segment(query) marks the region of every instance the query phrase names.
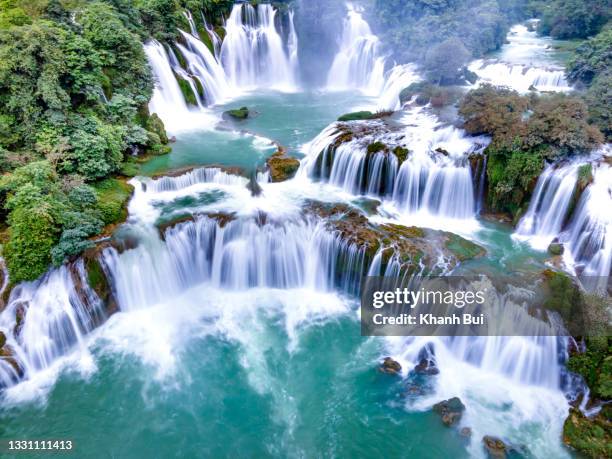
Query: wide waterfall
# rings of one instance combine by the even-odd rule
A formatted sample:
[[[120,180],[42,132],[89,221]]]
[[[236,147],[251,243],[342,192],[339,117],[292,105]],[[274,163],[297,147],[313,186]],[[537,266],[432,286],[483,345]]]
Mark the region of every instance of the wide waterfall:
[[[612,264],[612,212],[612,167],[606,164],[598,164],[593,171],[593,181],[582,194],[570,223],[568,232],[561,238],[568,248],[564,255],[567,263],[575,269],[578,275],[588,277],[599,277],[603,288],[611,274]]]
[[[375,121],[369,123],[372,133],[353,138],[347,142],[337,142],[344,129],[340,124],[332,124],[308,146],[307,156],[302,165],[300,173],[335,185],[352,194],[360,194],[381,197],[401,213],[407,215],[419,215],[423,224],[432,223],[434,218],[456,220],[472,220],[476,214],[476,196],[470,163],[468,156],[479,153],[488,141],[483,138],[471,138],[452,126],[444,126],[422,108],[413,108],[404,116],[411,121],[396,132],[380,133],[381,124]],[[407,157],[400,165],[397,148],[406,149]],[[379,151],[371,151],[371,145],[382,145]]]
[[[544,251],[555,237],[559,235],[566,218],[575,191],[578,178],[577,175],[579,164],[573,163],[560,167],[549,165],[540,176],[527,212],[518,224],[515,235],[517,239],[528,240],[533,247]]]
[[[231,86],[241,89],[251,89],[257,87],[273,88],[288,91],[294,91],[297,86],[298,61],[297,56],[298,43],[293,23],[293,14],[288,15],[288,30],[283,34],[279,25],[281,21],[277,15],[278,11],[271,4],[260,4],[255,7],[247,3],[235,4],[226,24],[226,35],[221,46],[220,58]]]

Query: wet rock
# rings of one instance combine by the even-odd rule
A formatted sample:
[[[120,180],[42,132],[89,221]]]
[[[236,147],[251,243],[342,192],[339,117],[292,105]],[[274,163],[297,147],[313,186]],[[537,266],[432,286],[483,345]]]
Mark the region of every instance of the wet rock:
[[[2,348],[6,343],[6,334],[5,336],[4,332],[0,331],[0,348]]]
[[[238,109],[235,109],[224,111],[222,115],[223,119],[228,120],[239,120],[241,121],[246,119],[250,116],[250,112],[248,108],[243,106]]]
[[[246,187],[251,193],[252,196],[259,196],[261,195],[263,191],[261,187],[257,181],[254,175],[252,175]]]
[[[176,136],[171,136],[168,140],[169,143],[175,143],[177,140]]]
[[[440,147],[439,147],[435,149],[436,152],[442,154],[444,156],[449,156],[449,152],[447,150]]]
[[[270,178],[272,182],[281,182],[293,178],[299,168],[300,164],[298,159],[286,155],[283,149],[280,149],[267,159],[266,163],[270,172]]]
[[[432,408],[433,411],[441,416],[443,423],[447,426],[451,426],[459,422],[465,409],[465,406],[457,396],[452,398],[435,404]]]
[[[451,251],[457,258],[461,262],[483,256],[486,254],[486,250],[482,247],[453,233],[446,233],[447,238],[444,246]]]
[[[4,346],[0,348],[0,358],[11,366],[19,378],[22,378],[24,374],[24,370],[23,369],[16,358],[13,349],[9,345],[5,344]]]
[[[411,384],[407,386],[406,391],[406,395],[413,396],[421,396],[425,394],[425,392],[423,388],[416,384]]]
[[[17,304],[15,308],[15,325],[13,331],[13,335],[17,338],[20,334],[23,327],[25,318],[29,304],[26,302],[22,302]]]
[[[564,245],[558,242],[554,242],[549,245],[547,250],[549,254],[553,255],[554,256],[559,256],[563,254],[564,252]]]
[[[385,357],[379,368],[383,372],[389,374],[400,374],[402,366],[396,361],[390,357]]]
[[[507,457],[508,447],[502,440],[496,437],[487,435],[483,437],[483,441],[484,447],[489,457],[497,459],[502,459]]]
[[[462,428],[461,428],[460,432],[459,432],[462,437],[466,437],[467,438],[471,437],[472,433],[472,429],[469,427],[464,427]]]
[[[439,374],[439,369],[436,367],[434,362],[430,359],[422,358],[419,363],[415,366],[414,371],[419,374],[426,375],[435,375]]]

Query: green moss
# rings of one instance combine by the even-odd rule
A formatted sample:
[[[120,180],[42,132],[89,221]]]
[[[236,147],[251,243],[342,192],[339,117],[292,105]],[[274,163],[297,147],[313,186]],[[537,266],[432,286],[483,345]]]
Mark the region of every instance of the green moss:
[[[100,297],[104,297],[104,292],[108,289],[108,285],[106,277],[102,268],[99,262],[94,258],[88,258],[86,261],[85,266],[87,274],[88,282],[90,286]]]
[[[573,354],[567,362],[567,368],[571,371],[581,375],[591,390],[591,395],[598,399],[607,400],[612,399],[612,355],[610,346],[611,342],[607,336],[599,336],[585,338],[586,348],[586,352]]]
[[[414,226],[410,227],[394,224],[389,224],[391,223],[380,226],[385,230],[406,238],[421,238],[425,237],[425,233],[423,229]]]
[[[461,262],[475,258],[476,258],[485,254],[485,250],[480,246],[453,233],[447,233],[447,238],[445,244],[446,248],[450,250],[457,258]]]
[[[244,120],[248,118],[250,113],[249,108],[244,106],[238,109],[226,110],[228,111],[223,112],[223,115],[224,119],[229,119]]]
[[[163,121],[159,117],[155,112],[147,118],[146,125],[147,130],[154,133],[158,135],[161,143],[167,144],[169,140],[167,135]]]
[[[127,183],[119,179],[113,178],[109,178],[93,184],[95,190],[98,198],[98,207],[101,213],[103,222],[107,225],[124,221],[127,217],[127,204],[134,188]]]
[[[407,158],[410,151],[406,148],[400,146],[396,146],[393,150],[393,154],[396,156],[398,160],[398,164],[401,165]]]
[[[357,111],[359,112],[354,112],[348,113],[343,115],[338,118],[338,121],[342,121],[347,122],[345,121],[363,120],[367,120],[372,119],[372,118],[374,114],[370,111]]]
[[[555,271],[549,269],[544,271],[543,275],[548,287],[549,294],[543,305],[544,308],[558,312],[565,321],[567,322],[574,318],[580,317],[580,312],[582,300],[580,291],[571,278],[564,273]]]
[[[612,427],[610,421],[601,414],[592,419],[585,417],[577,408],[571,408],[569,415],[564,424],[563,431],[563,439],[564,443],[579,451],[588,457],[597,458],[612,457]]]
[[[178,83],[180,89],[187,104],[197,106],[197,99],[196,95],[193,91],[188,81],[183,78],[175,72],[174,73],[175,77]]]
[[[589,184],[593,182],[592,167],[592,163],[586,163],[588,164],[581,165],[578,170],[578,185],[581,190],[584,190]]]
[[[372,155],[382,151],[386,151],[388,149],[386,145],[383,143],[379,141],[378,141],[368,145],[367,149],[367,153],[368,155]]]
[[[176,57],[179,64],[184,70],[187,70],[188,65],[186,60],[185,58],[178,47],[174,44],[172,44],[171,47],[173,52]]]
[[[214,55],[215,53],[214,46],[210,36],[207,30],[203,27],[199,27],[197,28],[198,34],[202,42],[206,45],[210,52]]]

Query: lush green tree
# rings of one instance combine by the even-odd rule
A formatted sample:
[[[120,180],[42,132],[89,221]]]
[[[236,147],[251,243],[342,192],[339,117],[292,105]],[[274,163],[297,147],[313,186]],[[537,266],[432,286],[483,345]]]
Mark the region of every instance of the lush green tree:
[[[585,84],[590,84],[597,75],[611,68],[612,68],[612,27],[608,27],[597,35],[578,47],[568,64],[568,76],[571,82],[581,82]]]
[[[452,83],[457,80],[461,70],[468,62],[471,56],[470,52],[466,48],[458,38],[452,37],[433,47],[426,53],[424,66],[431,80],[435,81],[439,84]]]
[[[543,10],[542,19],[540,25],[540,32],[558,39],[585,38],[597,34],[610,19],[611,15],[611,9],[609,0],[556,0],[543,6]]]

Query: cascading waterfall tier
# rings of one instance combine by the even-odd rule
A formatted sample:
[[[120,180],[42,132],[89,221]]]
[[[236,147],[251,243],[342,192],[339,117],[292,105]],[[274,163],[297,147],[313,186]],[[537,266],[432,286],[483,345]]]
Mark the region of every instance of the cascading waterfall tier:
[[[566,220],[570,205],[576,189],[578,168],[581,166],[578,162],[559,167],[548,165],[539,178],[527,212],[518,225],[514,236],[520,240],[527,240],[535,249],[545,250],[554,239],[559,235]]]
[[[335,123],[322,132],[308,147],[308,156],[303,160],[300,174],[331,183],[352,194],[380,197],[391,202],[402,213],[412,215],[419,214],[454,219],[471,219],[475,217],[477,197],[469,159],[470,155],[477,154],[486,146],[487,140],[483,138],[469,138],[461,131],[451,126],[444,127],[422,109],[411,109],[410,116],[411,125],[406,127],[393,127],[381,120],[363,122]]]
[[[155,85],[153,95],[149,104],[150,113],[156,113],[163,121],[168,132],[173,133],[196,128],[205,128],[214,125],[214,118],[203,110],[199,101],[199,107],[189,108],[177,81],[175,74],[189,82],[190,87],[196,97],[199,93],[192,77],[184,70],[180,66],[176,57],[171,51],[167,52],[164,46],[155,40],[151,40],[143,46],[155,78]]]
[[[229,84],[238,89],[250,89],[258,87],[272,88],[289,91],[294,91],[297,87],[298,58],[297,54],[298,44],[297,37],[293,23],[293,13],[288,14],[286,31],[281,30],[282,19],[277,15],[278,11],[271,4],[260,4],[255,7],[247,3],[235,4],[226,23],[226,33],[220,51],[220,59],[227,75]]]
[[[12,365],[7,359],[0,359],[0,385],[7,386],[14,384],[23,376],[28,377],[51,366],[58,358],[83,343],[84,336],[105,320],[106,315],[105,306],[94,290],[89,287],[87,274],[84,267],[84,261],[74,263],[49,272],[38,281],[19,284],[12,292],[7,306],[0,316],[0,329],[7,338],[7,344],[12,351]]]
[[[508,43],[502,47],[499,59],[491,60],[475,60],[468,68],[479,76],[481,82],[489,83],[498,86],[506,86],[523,93],[528,92],[533,89],[544,92],[566,92],[572,89],[566,80],[564,69],[553,61],[550,56],[551,45],[549,39],[538,37],[534,30],[530,30],[524,25],[519,24],[512,27],[507,37]]]
[[[560,238],[567,248],[564,255],[567,264],[574,267],[576,273],[586,278],[591,277],[595,279],[597,284],[592,287],[605,289],[611,274],[612,264],[612,211],[612,167],[604,163],[600,163],[593,166],[593,181],[582,194],[571,219],[568,230]]]
[[[340,38],[338,51],[327,76],[327,88],[334,91],[358,89],[367,95],[377,97],[377,108],[385,110],[396,110],[400,108],[399,95],[401,90],[420,79],[413,64],[394,65],[390,70],[385,71],[387,59],[381,52],[381,44],[379,38],[372,33],[369,25],[362,16],[362,11],[357,7],[351,4],[347,4],[348,11],[343,23],[343,30]]]
[[[328,73],[327,86],[331,89],[341,90],[352,89],[359,89],[371,95],[378,95],[384,83],[385,58],[380,55],[380,40],[372,33],[368,23],[364,20],[360,11],[351,4],[347,4],[348,10],[347,16],[344,20],[342,35],[340,39],[338,52]]]

